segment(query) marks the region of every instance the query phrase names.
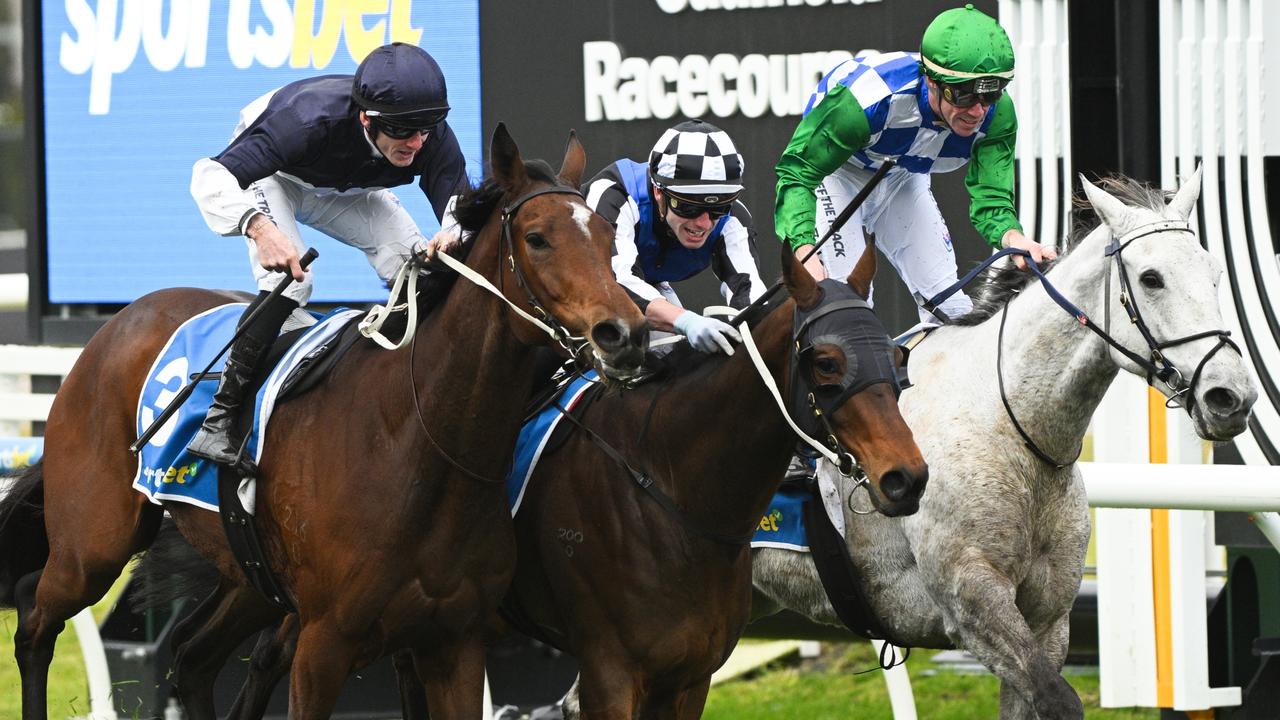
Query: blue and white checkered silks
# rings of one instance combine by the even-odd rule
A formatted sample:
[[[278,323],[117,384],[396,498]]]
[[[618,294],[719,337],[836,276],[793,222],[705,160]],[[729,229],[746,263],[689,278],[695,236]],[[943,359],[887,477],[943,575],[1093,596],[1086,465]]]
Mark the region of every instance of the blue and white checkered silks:
[[[717,129],[711,132],[680,130],[678,126],[666,130],[656,143],[650,154],[650,167],[657,176],[677,180],[671,187],[683,193],[729,194],[741,191],[740,180],[745,169],[743,159],[726,132]]]
[[[805,108],[805,115],[836,85],[845,85],[863,109],[868,121],[870,137],[867,147],[854,153],[848,163],[856,167],[876,170],[885,159],[894,159],[900,170],[920,174],[949,172],[963,167],[969,160],[974,142],[984,136],[994,114],[991,110],[977,132],[968,137],[958,137],[939,122],[928,103],[927,86],[919,67],[919,55],[915,53],[893,52],[860,56],[840,64],[821,80]]]
[[[199,383],[189,399],[140,451],[138,470],[132,486],[157,504],[164,500],[184,502],[214,511],[218,509],[216,464],[189,454],[186,447],[199,428],[211,403],[217,383],[209,379]],[[213,308],[191,318],[178,328],[153,363],[139,399],[136,430],[140,435],[186,385],[191,374],[205,367],[216,352],[231,339],[247,304],[234,303]],[[361,315],[362,311],[339,308],[322,318],[295,343],[272,371],[256,395],[254,425],[249,437],[247,453],[255,462],[260,461],[263,449],[258,440],[269,419],[284,379],[309,354],[332,338],[353,317]],[[211,371],[220,372],[226,363],[221,358]]]
[[[563,418],[560,409],[554,404],[539,413],[522,427],[516,443],[513,462],[506,479],[509,503],[512,517],[516,515],[530,479],[553,432]],[[594,383],[599,375],[593,370],[576,378],[563,389],[557,399],[557,405],[571,412],[583,395]]]

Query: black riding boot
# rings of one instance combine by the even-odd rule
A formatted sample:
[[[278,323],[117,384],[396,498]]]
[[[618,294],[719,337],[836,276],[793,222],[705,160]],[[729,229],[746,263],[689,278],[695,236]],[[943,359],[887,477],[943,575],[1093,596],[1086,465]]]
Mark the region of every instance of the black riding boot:
[[[257,372],[259,363],[278,334],[284,321],[298,304],[289,298],[278,296],[271,300],[249,327],[245,328],[231,348],[210,408],[199,431],[187,448],[193,454],[220,464],[231,465],[237,460],[240,442],[233,435],[236,417]],[[244,317],[269,298],[269,293],[263,291],[255,301],[245,310]]]

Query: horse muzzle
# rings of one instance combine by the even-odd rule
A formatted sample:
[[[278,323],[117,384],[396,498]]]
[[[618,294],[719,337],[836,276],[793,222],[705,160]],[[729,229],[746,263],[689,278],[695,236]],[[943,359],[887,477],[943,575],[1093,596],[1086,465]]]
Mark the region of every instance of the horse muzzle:
[[[881,474],[870,495],[873,504],[880,513],[889,517],[909,516],[917,512],[928,481],[928,466],[922,464],[919,469],[913,469],[902,466],[894,467]]]
[[[1257,398],[1257,391],[1250,386],[1241,390],[1223,386],[1212,386],[1203,392],[1197,399],[1192,415],[1198,434],[1205,439],[1213,441],[1227,441],[1242,433],[1247,427],[1253,405]]]
[[[640,373],[648,346],[647,324],[642,323],[634,327],[617,318],[607,320],[595,323],[591,328],[588,336],[596,358],[598,367],[602,374],[613,380],[625,381],[633,379]]]

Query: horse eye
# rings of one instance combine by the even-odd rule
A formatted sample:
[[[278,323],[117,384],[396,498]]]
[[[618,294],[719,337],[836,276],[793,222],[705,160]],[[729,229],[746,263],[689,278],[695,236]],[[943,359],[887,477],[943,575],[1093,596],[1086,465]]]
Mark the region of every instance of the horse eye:
[[[815,368],[820,372],[824,374],[835,374],[839,372],[839,365],[831,358],[824,357],[816,360],[814,364]]]
[[[545,248],[550,245],[544,236],[538,233],[530,233],[525,236],[525,241],[528,246],[532,248],[539,249]]]
[[[1146,271],[1140,275],[1140,282],[1145,288],[1154,290],[1164,288],[1164,283],[1159,273],[1152,271]]]

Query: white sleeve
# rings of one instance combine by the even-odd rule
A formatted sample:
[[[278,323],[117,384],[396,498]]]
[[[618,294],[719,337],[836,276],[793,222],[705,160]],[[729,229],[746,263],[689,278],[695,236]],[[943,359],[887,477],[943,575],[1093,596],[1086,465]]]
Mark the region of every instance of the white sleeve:
[[[638,259],[638,249],[635,242],[635,227],[639,220],[639,211],[634,199],[628,197],[627,203],[619,208],[615,229],[614,252],[611,262],[618,283],[631,293],[643,299],[646,303],[664,297],[660,292],[635,274],[634,269]]]
[[[726,301],[732,303],[735,296],[741,292],[741,285],[744,281],[748,284],[747,301],[754,301],[762,295],[765,289],[752,248],[752,233],[738,218],[731,216],[723,229],[724,249],[729,266],[730,274],[722,278],[721,291]]]
[[[193,165],[190,191],[208,227],[214,232],[224,236],[242,235],[244,226],[250,218],[260,212],[253,201],[253,193],[240,187],[237,179],[221,164],[210,158],[203,158]]]

